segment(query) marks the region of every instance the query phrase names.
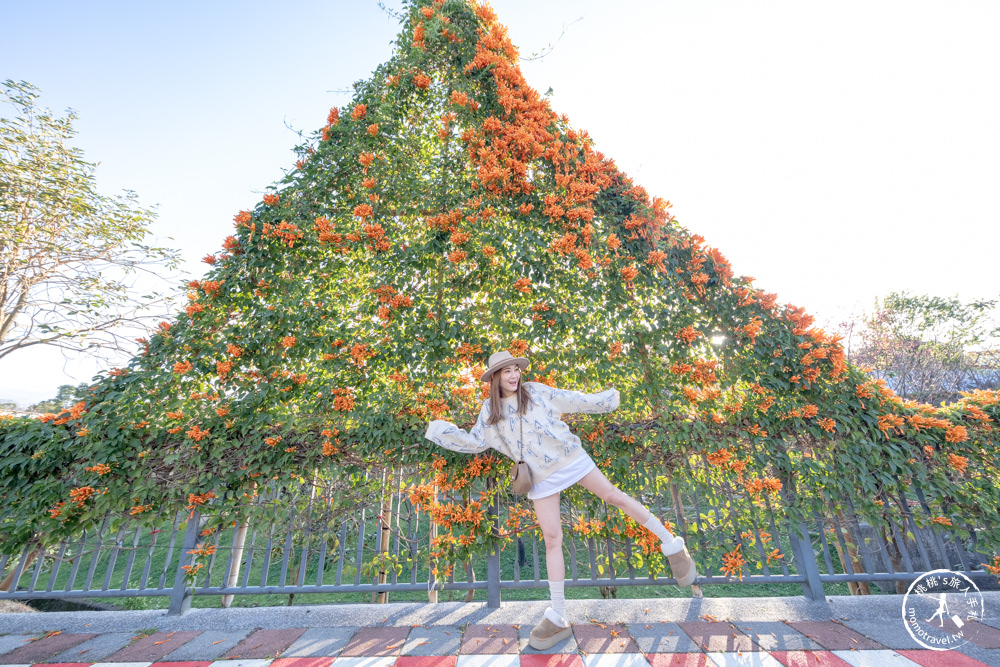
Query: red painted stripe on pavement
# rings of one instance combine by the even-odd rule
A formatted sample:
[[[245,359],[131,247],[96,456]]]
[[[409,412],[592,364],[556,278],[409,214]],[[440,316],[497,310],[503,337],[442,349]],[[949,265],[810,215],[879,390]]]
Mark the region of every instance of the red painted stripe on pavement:
[[[578,654],[521,654],[521,667],[585,667],[582,659]]]
[[[652,667],[714,667],[715,663],[709,661],[708,656],[703,653],[662,653],[660,654],[647,654],[646,657]]]
[[[452,655],[450,656],[401,656],[395,660],[395,667],[455,667],[457,660],[457,656]]]
[[[916,650],[912,649],[902,650],[897,649],[896,652],[923,667],[989,667],[985,663],[953,650],[944,651],[926,650]]]
[[[334,657],[291,657],[289,658],[278,658],[271,663],[271,667],[329,667],[334,661]]]
[[[786,667],[850,667],[849,663],[828,651],[820,650],[814,651],[800,650],[798,651],[769,651],[770,655]]]

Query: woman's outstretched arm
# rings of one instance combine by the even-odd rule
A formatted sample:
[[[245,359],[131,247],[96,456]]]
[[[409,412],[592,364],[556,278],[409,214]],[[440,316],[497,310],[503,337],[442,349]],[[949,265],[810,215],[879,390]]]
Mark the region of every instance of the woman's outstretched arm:
[[[542,385],[538,385],[545,393],[546,397],[555,409],[564,414],[569,413],[599,414],[613,411],[618,408],[620,401],[620,396],[617,389],[610,389],[599,393],[589,394],[568,390],[549,387]]]
[[[492,447],[485,438],[483,432],[485,425],[485,420],[488,414],[487,405],[484,404],[476,423],[472,430],[468,432],[447,421],[441,420],[432,421],[429,425],[425,434],[425,438],[444,448],[461,453],[476,454],[484,451]]]

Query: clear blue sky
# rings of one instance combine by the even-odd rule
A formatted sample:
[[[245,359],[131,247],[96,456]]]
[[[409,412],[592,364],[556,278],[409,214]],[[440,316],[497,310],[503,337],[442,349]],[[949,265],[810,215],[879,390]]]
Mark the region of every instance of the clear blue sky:
[[[756,276],[758,285],[824,319],[869,306],[876,297],[897,289],[967,298],[1000,296],[996,257],[1000,239],[1000,123],[1000,4],[994,1],[847,0],[831,3],[662,0],[658,2],[548,0],[544,3],[505,0],[492,3],[525,57],[542,49],[572,23],[551,55],[523,64],[528,81],[542,92],[552,86],[554,107],[595,138],[598,148],[655,195],[672,200],[679,221],[730,257],[738,274]],[[322,125],[330,107],[348,102],[344,90],[389,57],[398,25],[371,0],[256,2],[72,2],[0,0],[5,29],[0,44],[0,77],[27,80],[42,88],[42,104],[60,110],[71,106],[80,112],[78,145],[96,162],[102,190],[133,189],[145,204],[160,204],[155,234],[182,251],[192,275],[205,268],[197,261],[230,234],[233,214],[258,202],[262,190],[292,165],[295,136],[284,124],[310,131]],[[40,350],[0,360],[0,397],[27,403],[54,395],[57,385],[88,380],[97,366]]]

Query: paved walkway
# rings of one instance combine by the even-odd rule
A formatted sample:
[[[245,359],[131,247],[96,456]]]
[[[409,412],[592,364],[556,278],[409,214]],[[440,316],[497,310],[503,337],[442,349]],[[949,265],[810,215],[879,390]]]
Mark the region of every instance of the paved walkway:
[[[775,666],[958,667],[987,665],[1000,667],[1000,593],[984,593],[987,613],[983,623],[967,623],[969,642],[957,651],[930,651],[919,646],[903,627],[900,596],[829,598],[824,603],[782,598],[590,601],[569,601],[568,610],[575,623],[573,637],[542,653],[527,647],[528,632],[544,611],[544,602],[513,602],[493,611],[478,603],[305,606],[246,609],[196,609],[180,617],[167,617],[163,611],[119,612],[73,612],[0,615],[0,665],[87,667],[391,667],[683,667]]]

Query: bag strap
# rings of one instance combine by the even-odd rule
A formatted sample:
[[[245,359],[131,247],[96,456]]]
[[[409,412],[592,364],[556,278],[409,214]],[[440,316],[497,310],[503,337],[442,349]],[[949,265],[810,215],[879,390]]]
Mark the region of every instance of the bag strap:
[[[520,429],[520,440],[519,442],[520,446],[519,459],[518,463],[524,461],[523,450],[524,446],[523,429],[524,418],[523,415],[519,415]],[[513,449],[505,437],[500,428],[497,428],[497,433],[509,450],[513,453]]]
[[[524,462],[524,453],[523,455],[524,444],[523,429],[524,419],[523,415],[519,415],[520,429],[520,438],[519,442],[520,446],[520,462]]]

